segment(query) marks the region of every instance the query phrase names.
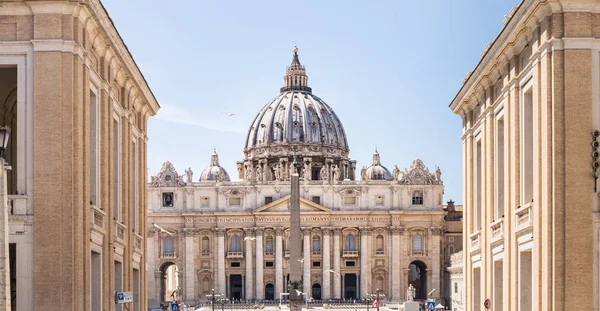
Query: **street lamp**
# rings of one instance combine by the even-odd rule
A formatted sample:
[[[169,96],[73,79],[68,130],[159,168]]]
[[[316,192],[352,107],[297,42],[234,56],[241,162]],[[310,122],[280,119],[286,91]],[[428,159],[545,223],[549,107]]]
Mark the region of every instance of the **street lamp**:
[[[8,225],[9,227],[8,217],[7,198],[8,200],[7,181],[7,170],[11,170],[6,162],[5,153],[10,133],[10,128],[6,127],[0,127],[0,201],[3,208],[0,212],[0,224],[4,230],[0,230],[0,270],[4,272],[0,276],[0,283],[2,286],[0,292],[0,304],[9,308],[11,304],[10,275],[9,246]]]
[[[10,134],[11,131],[9,127],[5,126],[1,126],[0,129],[0,155],[4,160],[5,158],[5,154]]]
[[[375,298],[375,300],[377,303],[377,311],[381,310],[380,309],[380,303],[379,299],[385,297],[385,294],[380,292],[380,290],[378,289],[376,289],[376,293],[368,294],[367,295],[367,310],[371,309],[370,308],[370,303],[371,299]]]
[[[215,294],[215,290],[213,288],[211,294],[206,294],[208,295],[206,296],[211,298],[211,301],[212,311],[216,310],[215,309],[214,304],[215,306],[215,301],[218,296],[220,296],[219,294]]]

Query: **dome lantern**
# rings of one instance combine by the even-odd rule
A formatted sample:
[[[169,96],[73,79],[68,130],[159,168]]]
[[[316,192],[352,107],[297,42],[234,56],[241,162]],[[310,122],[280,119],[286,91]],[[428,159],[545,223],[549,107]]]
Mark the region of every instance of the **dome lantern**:
[[[313,91],[307,84],[308,80],[306,73],[305,67],[301,65],[297,52],[298,52],[298,48],[295,46],[293,59],[290,65],[286,69],[286,74],[284,77],[284,86],[279,90],[283,93],[284,92],[296,90],[299,91],[304,91],[310,93]]]

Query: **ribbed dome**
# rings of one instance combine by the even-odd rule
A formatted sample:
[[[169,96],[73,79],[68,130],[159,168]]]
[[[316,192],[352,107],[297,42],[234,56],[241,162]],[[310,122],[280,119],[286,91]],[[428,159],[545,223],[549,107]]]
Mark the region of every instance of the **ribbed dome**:
[[[211,164],[201,173],[199,181],[230,181],[229,175],[225,169],[219,165],[219,160],[218,155],[215,151],[211,157]]]
[[[381,164],[379,153],[378,154],[377,149],[373,155],[373,160],[372,165],[367,168],[365,173],[364,180],[393,180],[393,176],[387,168]]]
[[[246,149],[276,143],[306,143],[333,146],[344,149],[348,148],[345,132],[341,123],[335,113],[323,100],[307,91],[285,91],[266,104],[260,111],[252,124],[247,137]]]

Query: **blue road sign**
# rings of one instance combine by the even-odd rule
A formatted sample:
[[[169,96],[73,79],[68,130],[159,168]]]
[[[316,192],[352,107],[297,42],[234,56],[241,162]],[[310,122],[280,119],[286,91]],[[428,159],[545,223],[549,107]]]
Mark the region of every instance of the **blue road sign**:
[[[119,301],[120,301],[124,300],[124,296],[123,292],[119,292],[117,296]]]
[[[171,304],[171,311],[180,311],[179,304],[176,302],[172,303]]]
[[[433,301],[428,301],[427,304],[427,310],[435,310],[435,302]]]

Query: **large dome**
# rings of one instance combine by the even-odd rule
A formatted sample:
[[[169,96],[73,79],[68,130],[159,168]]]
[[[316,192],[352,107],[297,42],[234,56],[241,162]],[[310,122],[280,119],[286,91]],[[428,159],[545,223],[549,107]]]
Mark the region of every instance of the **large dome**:
[[[356,161],[349,159],[349,148],[345,132],[341,122],[331,107],[320,98],[312,93],[312,89],[308,85],[308,77],[304,66],[300,63],[297,48],[295,48],[292,63],[285,69],[284,86],[280,88],[280,94],[271,100],[258,112],[249,129],[244,150],[244,160],[237,163],[238,178],[255,182],[289,181],[295,162],[298,170],[305,180],[318,180],[338,182],[347,179],[354,180]]]
[[[320,98],[307,91],[285,91],[267,103],[260,111],[252,124],[247,137],[246,149],[278,143],[294,144],[299,143],[305,143],[321,145],[327,145],[347,149],[347,140],[343,126],[333,110]]]

